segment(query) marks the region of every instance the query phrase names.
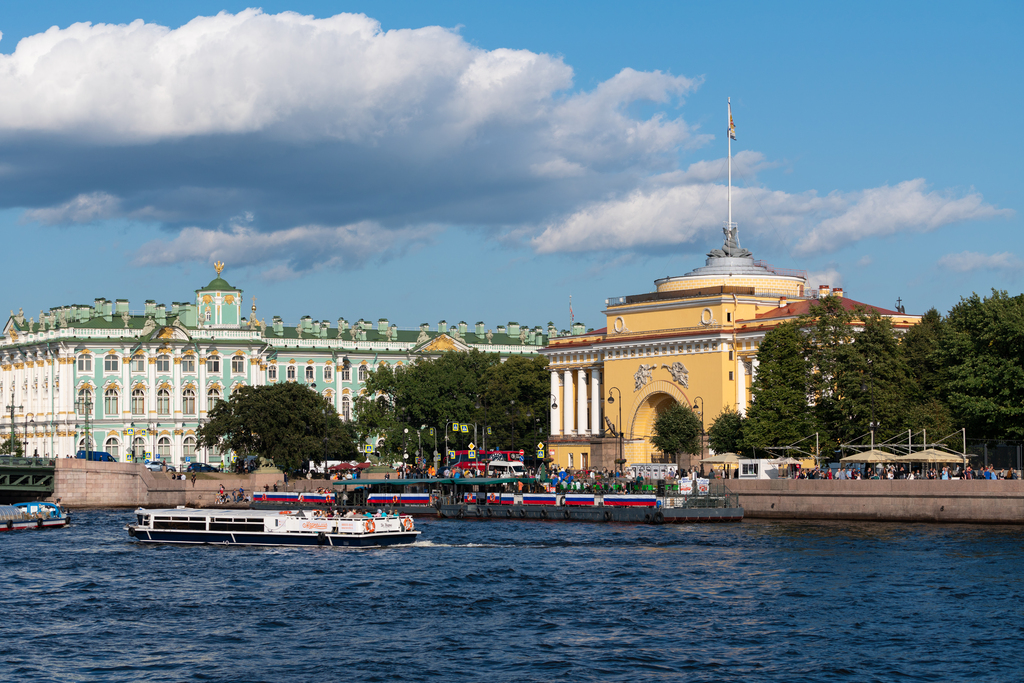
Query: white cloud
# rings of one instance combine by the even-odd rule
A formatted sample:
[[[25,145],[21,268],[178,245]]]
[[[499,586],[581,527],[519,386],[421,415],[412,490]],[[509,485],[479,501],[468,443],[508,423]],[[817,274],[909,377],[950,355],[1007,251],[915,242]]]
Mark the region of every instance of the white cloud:
[[[920,179],[851,193],[832,192],[822,197],[812,191],[794,194],[757,187],[733,187],[733,218],[740,223],[741,237],[784,228],[787,236],[796,243],[795,252],[805,255],[820,252],[832,252],[861,239],[906,231],[923,232],[953,223],[1014,214],[985,203],[978,192],[959,197],[949,193],[925,192],[925,181]],[[686,184],[688,180],[712,178],[714,163],[695,164],[674,179],[681,184],[633,190],[626,197],[594,202],[544,226],[531,242],[538,252],[548,252],[643,248],[687,244],[706,245],[709,231],[723,223],[727,188],[720,184]],[[750,154],[744,171],[751,174],[766,165],[760,155]],[[660,176],[651,184],[660,185]]]
[[[356,224],[336,227],[304,226],[279,231],[260,233],[247,226],[235,225],[229,231],[210,230],[194,227],[184,229],[172,240],[154,240],[142,246],[135,254],[134,266],[168,265],[181,262],[213,262],[219,259],[228,261],[234,266],[267,266],[262,275],[267,280],[290,279],[303,272],[325,268],[357,268],[371,260],[385,261],[420,247],[441,231],[438,227],[398,230],[385,230],[375,223],[363,222]]]
[[[1024,267],[1024,261],[1010,252],[1002,252],[991,254],[984,254],[976,252],[965,251],[959,253],[945,255],[938,260],[938,266],[959,273],[966,273],[978,270],[1010,270],[1017,271]]]
[[[48,224],[89,223],[113,217],[120,212],[120,200],[116,197],[104,192],[96,192],[88,194],[80,194],[62,205],[26,211],[25,220]]]
[[[843,281],[842,274],[834,267],[830,266],[822,270],[809,272],[807,278],[807,290],[812,292],[817,290],[820,285],[826,285],[832,288],[843,286]]]

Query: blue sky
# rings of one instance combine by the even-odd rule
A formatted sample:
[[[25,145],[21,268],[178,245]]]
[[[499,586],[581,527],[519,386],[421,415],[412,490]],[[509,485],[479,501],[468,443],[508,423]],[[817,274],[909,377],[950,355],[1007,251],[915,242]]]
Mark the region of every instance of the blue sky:
[[[1020,3],[631,3],[265,2],[258,13],[244,3],[0,2],[0,225],[7,254],[0,310],[24,308],[26,317],[53,306],[111,298],[181,302],[213,277],[212,261],[226,261],[225,278],[258,298],[259,316],[389,319],[403,328],[437,320],[567,326],[570,293],[577,319],[599,327],[604,298],[650,291],[655,278],[686,273],[720,244],[725,210],[725,101],[731,95],[739,139],[734,144],[734,211],[743,245],[776,266],[809,270],[814,281],[843,286],[850,298],[889,307],[901,296],[909,312],[947,311],[960,297],[994,288],[1020,293],[1024,250],[1019,184],[1022,49],[1016,31],[1024,19]]]

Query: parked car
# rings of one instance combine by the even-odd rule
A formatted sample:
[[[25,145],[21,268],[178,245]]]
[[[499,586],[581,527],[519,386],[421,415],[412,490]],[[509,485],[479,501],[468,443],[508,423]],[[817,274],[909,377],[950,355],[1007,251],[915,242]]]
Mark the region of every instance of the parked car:
[[[193,462],[188,465],[186,471],[189,472],[219,472],[219,469],[207,463]]]
[[[76,454],[76,459],[87,459],[91,461],[112,462],[117,462],[117,459],[108,452],[100,451],[92,451],[88,452],[80,450]]]
[[[163,466],[166,465],[166,471],[171,472],[175,472],[176,470],[174,466],[170,464],[160,460],[154,460],[144,464],[151,471],[156,472],[163,471]]]

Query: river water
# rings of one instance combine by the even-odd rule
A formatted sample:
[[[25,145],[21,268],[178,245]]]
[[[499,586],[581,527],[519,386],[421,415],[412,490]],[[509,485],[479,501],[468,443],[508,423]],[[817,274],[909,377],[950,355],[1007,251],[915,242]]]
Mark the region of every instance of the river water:
[[[79,511],[68,529],[0,534],[3,577],[0,680],[35,681],[678,681],[1009,681],[1022,679],[1024,529],[1017,527],[820,522],[745,522],[731,525],[647,526],[515,521],[417,520],[422,540],[414,546],[388,549],[171,547],[136,545],[122,528],[133,516],[126,510]]]

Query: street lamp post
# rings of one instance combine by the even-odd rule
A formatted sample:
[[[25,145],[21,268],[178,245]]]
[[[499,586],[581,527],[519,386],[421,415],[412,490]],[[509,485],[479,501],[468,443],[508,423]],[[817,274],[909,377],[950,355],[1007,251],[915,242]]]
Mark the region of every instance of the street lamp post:
[[[86,454],[86,460],[90,459],[91,450],[91,438],[89,426],[89,419],[94,403],[87,398],[82,398],[77,401],[77,407],[84,418],[84,434]],[[77,442],[76,444],[76,452],[77,450]]]
[[[9,410],[11,418],[11,432],[9,442],[12,456],[15,455],[15,444],[17,440],[15,421],[15,410],[23,410],[23,406],[15,406],[15,391],[12,387],[10,402],[7,408]]]
[[[701,431],[700,452],[700,456],[699,460],[702,460],[704,455],[705,441],[704,412],[704,401],[702,397],[698,396],[694,398],[694,409],[697,410],[701,420]],[[698,400],[700,403],[700,408],[698,409],[697,404]]]
[[[619,454],[615,464],[621,474],[624,457],[623,456],[623,440],[622,415],[622,403],[621,390],[617,387],[610,387],[609,392],[614,391],[618,392],[619,399],[618,404],[618,411],[619,419],[615,429],[618,431],[619,443]],[[609,395],[607,401],[611,404],[615,403],[615,397]]]

